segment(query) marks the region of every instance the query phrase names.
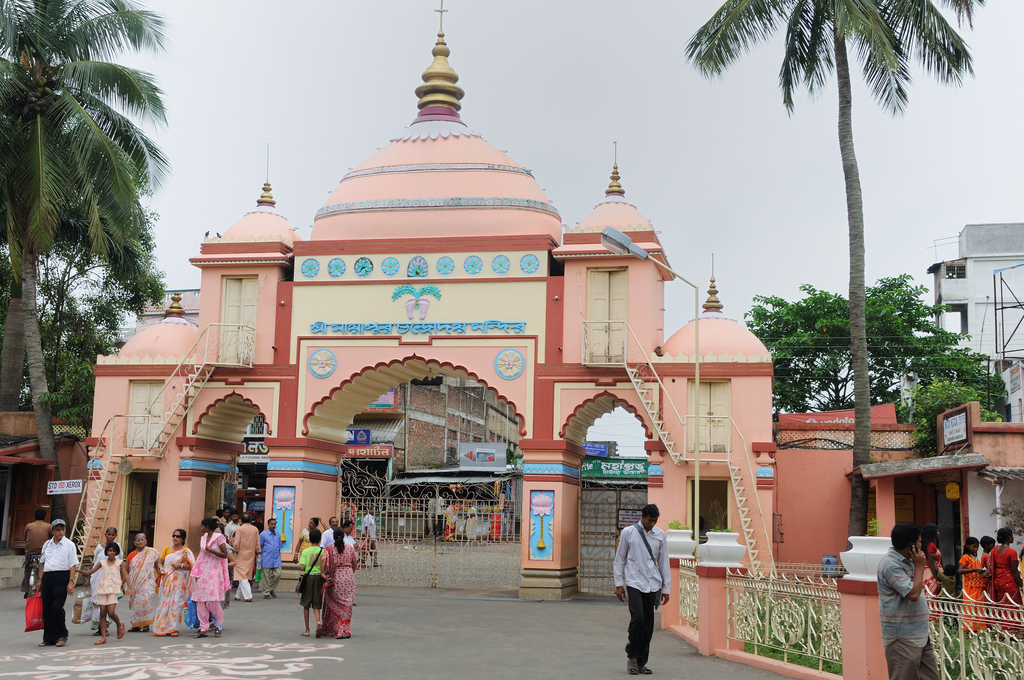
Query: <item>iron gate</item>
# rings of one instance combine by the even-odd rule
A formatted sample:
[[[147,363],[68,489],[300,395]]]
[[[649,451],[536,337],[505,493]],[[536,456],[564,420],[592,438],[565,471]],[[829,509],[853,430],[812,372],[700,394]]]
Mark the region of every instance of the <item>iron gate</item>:
[[[356,516],[361,531],[366,510],[373,511],[377,528],[376,553],[371,552],[368,545],[361,551],[362,568],[356,572],[357,584],[364,585],[495,590],[513,590],[518,588],[520,579],[520,554],[521,486],[515,478],[478,485],[423,486],[408,490],[406,496],[374,497],[348,497],[343,500],[341,516]]]
[[[580,528],[580,559],[578,577],[580,592],[596,594],[614,594],[612,565],[620,531],[619,526],[619,510],[640,511],[647,502],[647,490],[643,489],[595,486],[581,489]]]

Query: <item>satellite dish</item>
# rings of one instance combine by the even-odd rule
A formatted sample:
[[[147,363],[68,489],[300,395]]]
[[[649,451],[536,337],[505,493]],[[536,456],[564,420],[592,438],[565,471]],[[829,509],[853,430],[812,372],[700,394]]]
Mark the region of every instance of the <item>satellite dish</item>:
[[[127,458],[123,458],[121,462],[118,467],[118,473],[123,476],[126,476],[132,473],[134,469],[132,463]]]

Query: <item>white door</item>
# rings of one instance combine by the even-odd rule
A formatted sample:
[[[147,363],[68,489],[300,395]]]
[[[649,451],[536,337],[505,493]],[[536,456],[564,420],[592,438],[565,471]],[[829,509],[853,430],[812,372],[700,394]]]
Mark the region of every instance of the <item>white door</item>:
[[[700,452],[729,452],[731,448],[731,422],[729,417],[731,413],[730,382],[706,382],[702,381],[700,387]],[[694,452],[695,418],[687,417],[688,451]],[[689,414],[696,413],[696,393],[694,381],[689,381]]]
[[[147,448],[153,444],[161,429],[164,405],[163,400],[163,382],[145,381],[131,381],[130,388],[129,422],[126,436],[128,448],[139,449]]]
[[[627,319],[628,270],[624,269],[614,270],[588,270],[588,277],[587,352],[586,360],[591,363],[620,363],[624,361],[626,353],[625,343],[626,337],[625,323]]]
[[[253,276],[244,278],[224,278],[223,285],[222,323],[227,325],[222,327],[221,338],[221,350],[216,362],[231,364],[250,364],[252,359],[250,343],[245,341],[246,337],[243,326],[255,327],[256,306],[258,295],[257,279]]]

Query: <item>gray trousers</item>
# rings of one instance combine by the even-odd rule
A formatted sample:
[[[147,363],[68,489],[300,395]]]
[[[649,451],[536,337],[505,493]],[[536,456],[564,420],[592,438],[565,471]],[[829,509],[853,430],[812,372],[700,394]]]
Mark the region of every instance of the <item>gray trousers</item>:
[[[894,642],[885,648],[885,656],[890,680],[939,680],[936,658],[930,638],[924,647],[915,647],[899,641]]]
[[[273,590],[277,590],[277,586],[281,581],[281,567],[264,567],[260,574],[260,588],[263,592],[268,593]]]

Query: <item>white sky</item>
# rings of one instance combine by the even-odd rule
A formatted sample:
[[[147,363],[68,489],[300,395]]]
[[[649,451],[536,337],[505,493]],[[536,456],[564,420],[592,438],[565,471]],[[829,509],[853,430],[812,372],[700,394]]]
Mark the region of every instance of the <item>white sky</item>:
[[[619,164],[626,195],[659,230],[673,266],[699,284],[709,279],[712,253],[725,314],[740,319],[756,294],[797,298],[802,283],[845,294],[849,274],[845,194],[837,141],[835,80],[817,101],[799,98],[794,115],[787,117],[776,82],[782,51],[779,39],[754,51],[717,82],[704,81],[684,60],[685,43],[722,0],[657,3],[448,0],[444,31],[466,94],[461,115],[470,127],[532,171],[568,226],[582,220],[604,195],[612,159],[612,141],[619,142]],[[270,177],[280,212],[308,238],[314,215],[343,175],[404,129],[416,114],[414,90],[428,65],[437,27],[434,0],[384,0],[368,3],[311,1],[284,5],[266,0],[181,1],[154,5],[169,21],[168,52],[129,61],[154,73],[166,93],[170,125],[153,134],[172,162],[173,174],[156,195],[158,258],[169,288],[198,288],[200,272],[188,264],[207,230],[221,233],[254,206],[266,173],[266,144],[271,143]],[[881,111],[855,79],[854,134],[864,192],[868,281],[908,272],[927,285],[926,267],[937,259],[932,240],[956,235],[966,223],[1024,221],[1021,112],[1024,108],[1024,2],[991,2],[976,15],[974,30],[962,29],[973,49],[976,76],[959,88],[939,86],[921,73],[912,89],[908,113],[896,120]],[[691,289],[679,283],[667,288],[666,337],[692,317]],[[938,249],[938,260],[956,257],[954,245]]]

